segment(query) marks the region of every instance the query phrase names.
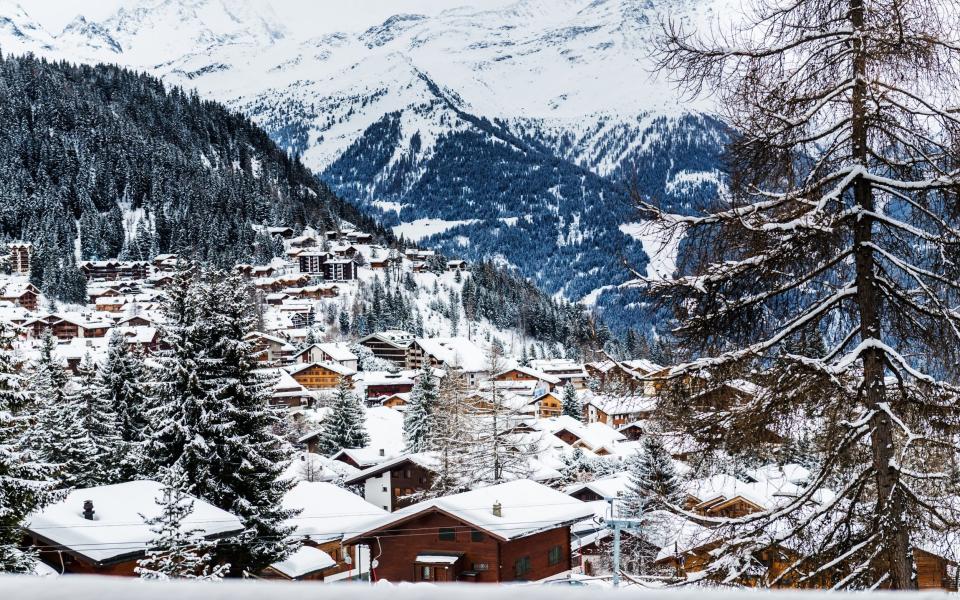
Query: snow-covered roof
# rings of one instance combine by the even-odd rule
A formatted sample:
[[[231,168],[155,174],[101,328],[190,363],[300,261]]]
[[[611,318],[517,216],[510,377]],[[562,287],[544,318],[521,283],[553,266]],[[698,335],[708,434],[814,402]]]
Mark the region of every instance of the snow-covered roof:
[[[25,527],[33,533],[73,552],[99,563],[143,552],[154,535],[145,520],[158,516],[162,509],[154,500],[162,495],[162,484],[156,481],[140,480],[111,485],[72,490],[63,500],[49,505],[40,511],[27,517]],[[195,530],[208,537],[243,531],[243,524],[239,518],[202,500],[191,496],[193,507],[192,513],[183,520],[182,531]],[[83,517],[83,505],[88,500],[93,503],[94,517],[90,521]]]
[[[438,510],[502,540],[519,539],[546,530],[564,526],[593,515],[592,507],[545,485],[530,480],[522,479],[421,502],[401,509],[382,519],[376,520],[368,524],[365,531],[345,540],[347,544],[367,534],[405,521],[425,512]],[[494,513],[494,506],[499,504],[499,516]]]
[[[330,357],[332,360],[340,362],[357,360],[359,358],[351,352],[346,344],[340,343],[315,343],[294,355],[299,356],[315,348],[318,349]]]
[[[429,470],[436,470],[438,463],[437,453],[433,452],[424,452],[420,453],[408,453],[384,460],[382,460],[371,466],[344,480],[345,485],[350,485],[362,482],[371,477],[377,476],[386,471],[390,470],[395,467],[409,462]]]
[[[285,494],[281,505],[285,510],[292,509],[301,511],[298,515],[286,521],[286,525],[294,527],[296,536],[309,536],[312,541],[319,542],[337,540],[346,535],[354,533],[372,519],[387,515],[386,511],[368,502],[363,498],[347,490],[328,482],[307,482],[301,481]]]
[[[282,345],[287,345],[288,341],[282,338],[267,333],[256,331],[254,331],[247,334],[243,337],[244,340],[248,340],[257,338]]]
[[[293,375],[314,367],[320,367],[326,369],[344,377],[356,374],[355,370],[344,366],[339,363],[325,361],[323,362],[316,362],[293,366],[289,369],[289,373]]]
[[[504,370],[495,375],[498,376],[508,373],[512,371],[516,371],[533,378],[547,382],[552,384],[556,384],[560,383],[560,379],[557,377],[532,368],[519,365]]]
[[[354,381],[357,385],[362,384],[366,386],[383,385],[414,385],[414,380],[400,372],[388,371],[360,371],[355,375]]]
[[[270,568],[292,579],[299,578],[335,566],[336,562],[330,555],[318,548],[304,545],[284,560],[271,564]]]
[[[415,343],[421,347],[425,353],[442,362],[449,367],[457,368],[467,372],[481,372],[487,370],[489,362],[486,356],[486,352],[472,341],[463,337],[448,337],[444,338],[416,338]]]
[[[622,395],[611,395],[586,392],[581,399],[584,405],[591,404],[608,415],[645,413],[655,411],[657,404],[656,397],[646,396],[639,394],[626,396]]]
[[[627,438],[615,429],[603,423],[596,422],[585,425],[576,419],[565,414],[546,420],[546,430],[554,434],[562,430],[566,430],[579,438],[591,449],[597,449],[604,446],[610,449]]]
[[[663,370],[665,367],[646,359],[634,359],[623,361],[620,363],[633,371],[643,374],[651,374]]]
[[[293,481],[300,481],[304,480],[334,482],[354,474],[360,470],[354,466],[327,456],[306,452],[299,452],[286,468],[281,478]]]
[[[618,473],[598,479],[594,481],[574,484],[566,487],[564,491],[568,494],[572,495],[585,489],[587,489],[605,499],[617,498],[623,495],[630,483],[630,479],[628,473]]]
[[[546,373],[561,376],[586,376],[583,364],[570,359],[536,359],[530,361],[530,368]]]

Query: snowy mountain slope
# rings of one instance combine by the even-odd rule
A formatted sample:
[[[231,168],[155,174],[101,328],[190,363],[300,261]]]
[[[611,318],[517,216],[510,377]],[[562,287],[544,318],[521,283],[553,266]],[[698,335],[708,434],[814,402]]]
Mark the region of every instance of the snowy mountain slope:
[[[624,182],[682,212],[715,192],[725,131],[719,121],[700,115],[710,104],[682,104],[668,82],[651,75],[649,54],[661,20],[667,17],[703,25],[721,17],[731,0],[467,0],[446,4],[428,0],[350,2],[328,9],[304,7],[301,19],[262,0],[137,0],[102,21],[76,20],[59,34],[49,35],[18,8],[0,9],[0,15],[14,15],[20,36],[0,32],[2,47],[74,60],[118,62],[151,71],[170,83],[193,88],[251,116],[280,144],[333,184],[337,191],[392,226],[421,220],[468,221],[431,240],[436,246],[475,258],[492,256],[511,264],[549,290],[573,299],[616,296],[590,292],[624,278],[621,259],[644,264],[642,246],[617,228],[636,219]]]

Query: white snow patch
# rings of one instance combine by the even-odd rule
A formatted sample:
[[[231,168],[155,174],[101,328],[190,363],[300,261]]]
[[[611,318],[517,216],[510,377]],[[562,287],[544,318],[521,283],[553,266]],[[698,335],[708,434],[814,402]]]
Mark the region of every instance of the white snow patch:
[[[398,237],[402,236],[409,241],[417,242],[424,238],[437,234],[442,233],[457,226],[469,224],[476,222],[476,220],[450,220],[423,218],[411,222],[403,223],[392,228],[394,234]]]
[[[644,251],[650,259],[647,268],[647,278],[660,280],[672,277],[676,270],[678,251],[684,232],[680,229],[665,230],[652,221],[642,222],[624,223],[619,226],[620,231],[641,242]]]

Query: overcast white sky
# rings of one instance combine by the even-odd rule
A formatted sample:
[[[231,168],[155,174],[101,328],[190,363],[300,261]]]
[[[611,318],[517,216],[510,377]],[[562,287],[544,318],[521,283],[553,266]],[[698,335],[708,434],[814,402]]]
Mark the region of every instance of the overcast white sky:
[[[279,18],[292,32],[309,34],[313,27],[319,32],[338,30],[354,30],[367,27],[394,14],[406,12],[425,14],[434,14],[448,8],[460,6],[493,7],[506,5],[516,0],[245,0],[252,3],[270,5]],[[18,0],[26,12],[52,33],[57,33],[71,20],[80,13],[92,20],[100,20],[109,16],[121,6],[140,4],[142,0]],[[243,0],[225,0],[229,3]]]

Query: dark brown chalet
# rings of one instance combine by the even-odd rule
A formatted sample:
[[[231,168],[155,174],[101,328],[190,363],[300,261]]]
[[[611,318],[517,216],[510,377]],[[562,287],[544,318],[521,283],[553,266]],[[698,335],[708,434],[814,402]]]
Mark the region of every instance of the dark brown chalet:
[[[137,561],[145,556],[145,542],[155,537],[147,520],[156,517],[161,509],[154,500],[161,495],[162,484],[154,481],[139,480],[123,483],[73,490],[60,501],[46,506],[29,517],[23,526],[25,543],[33,547],[42,561],[60,573],[136,576]],[[184,527],[209,540],[233,536],[243,531],[243,524],[239,518],[198,498],[190,497],[194,511],[184,519]]]
[[[415,504],[369,524],[364,532],[344,540],[345,544],[361,543],[370,546],[379,564],[372,572],[374,580],[429,582],[481,582],[492,583],[539,580],[571,569],[570,525],[593,515],[590,506],[541,484],[527,480],[519,480]]]
[[[363,497],[370,503],[387,511],[394,511],[414,504],[412,497],[429,489],[433,481],[436,458],[432,453],[412,453],[386,460],[381,457],[380,461],[345,480],[344,485],[363,485]],[[351,457],[355,467],[363,454]],[[370,457],[366,460],[376,460],[376,457]],[[338,454],[351,452],[345,450]]]
[[[406,367],[407,350],[414,340],[413,335],[404,331],[391,330],[371,334],[359,340],[359,344],[370,349],[375,356],[392,362],[400,368]]]

